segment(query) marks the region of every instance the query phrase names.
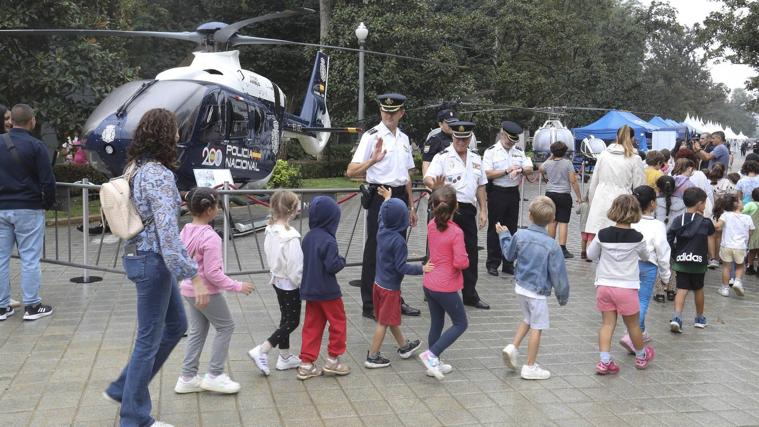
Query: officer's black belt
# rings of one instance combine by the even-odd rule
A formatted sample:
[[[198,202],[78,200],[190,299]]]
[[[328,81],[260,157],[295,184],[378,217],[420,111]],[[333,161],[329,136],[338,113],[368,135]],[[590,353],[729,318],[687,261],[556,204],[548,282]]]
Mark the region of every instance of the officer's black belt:
[[[490,191],[494,191],[506,193],[511,193],[520,191],[518,186],[514,186],[506,187],[496,185],[492,185],[491,187],[490,185]]]

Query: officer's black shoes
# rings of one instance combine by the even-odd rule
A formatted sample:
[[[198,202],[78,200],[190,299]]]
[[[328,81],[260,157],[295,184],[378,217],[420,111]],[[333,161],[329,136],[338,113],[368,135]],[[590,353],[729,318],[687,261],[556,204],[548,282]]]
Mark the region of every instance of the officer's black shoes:
[[[489,304],[485,303],[484,301],[480,299],[475,302],[464,302],[464,305],[470,306],[476,308],[485,310],[489,310],[490,308]]]
[[[513,263],[504,263],[502,270],[504,273],[510,275],[514,275],[514,270]]]
[[[493,276],[499,276],[499,273],[497,268],[493,267],[487,267],[487,273]]]
[[[574,257],[574,255],[565,248],[562,249],[562,250],[564,258],[567,259],[575,258]]]
[[[365,318],[376,321],[376,319],[373,312],[362,311],[362,316]]]
[[[422,312],[418,309],[410,306],[404,302],[402,302],[401,307],[401,311],[403,315],[410,316],[420,316]]]

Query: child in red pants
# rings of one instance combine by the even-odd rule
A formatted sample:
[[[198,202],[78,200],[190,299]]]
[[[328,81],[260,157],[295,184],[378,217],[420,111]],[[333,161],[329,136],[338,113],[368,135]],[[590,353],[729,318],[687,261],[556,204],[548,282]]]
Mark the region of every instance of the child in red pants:
[[[336,375],[346,375],[350,373],[350,367],[341,363],[339,358],[346,350],[346,317],[339,285],[335,275],[345,267],[345,258],[339,255],[335,236],[341,215],[339,207],[333,199],[325,196],[320,196],[313,199],[309,208],[309,231],[302,241],[303,257],[303,273],[300,290],[301,300],[306,301],[305,317],[302,330],[301,363],[297,372],[297,379],[304,380],[323,374],[314,362],[318,357],[325,326],[329,321],[329,334],[328,355],[323,372]]]

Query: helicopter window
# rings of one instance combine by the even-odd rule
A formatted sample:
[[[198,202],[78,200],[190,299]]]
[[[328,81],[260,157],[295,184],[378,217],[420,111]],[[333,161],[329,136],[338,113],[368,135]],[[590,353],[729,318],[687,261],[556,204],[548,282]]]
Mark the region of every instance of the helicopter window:
[[[262,133],[264,124],[264,116],[259,108],[255,108],[251,113],[250,117],[251,121],[250,125],[252,130],[253,128],[256,135]]]
[[[203,70],[209,74],[222,75],[224,74],[220,71],[215,69],[206,69],[207,70]]]
[[[230,139],[235,138],[247,138],[249,134],[249,120],[248,107],[246,103],[232,98],[230,101],[231,106],[230,111]]]

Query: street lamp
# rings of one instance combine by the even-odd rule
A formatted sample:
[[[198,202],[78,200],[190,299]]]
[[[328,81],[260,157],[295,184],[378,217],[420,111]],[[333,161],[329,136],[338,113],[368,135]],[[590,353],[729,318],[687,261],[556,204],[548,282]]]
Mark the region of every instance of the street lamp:
[[[359,43],[359,82],[358,105],[358,118],[359,122],[363,122],[364,118],[364,45],[368,35],[368,30],[362,21],[355,31],[355,33]],[[361,123],[362,127],[363,123]]]

